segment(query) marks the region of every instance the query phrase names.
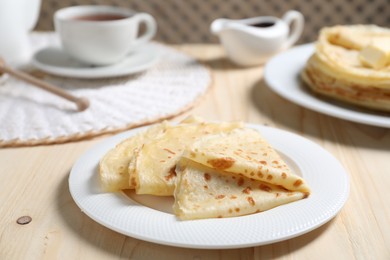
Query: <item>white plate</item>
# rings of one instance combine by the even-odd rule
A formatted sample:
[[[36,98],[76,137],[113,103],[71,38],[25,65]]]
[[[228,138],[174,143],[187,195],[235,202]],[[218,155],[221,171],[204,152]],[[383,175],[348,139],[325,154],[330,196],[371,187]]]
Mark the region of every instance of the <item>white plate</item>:
[[[34,54],[32,61],[32,64],[36,67],[48,73],[59,76],[81,78],[100,78],[115,77],[127,75],[140,72],[145,70],[153,65],[158,61],[159,53],[157,49],[153,44],[149,43],[139,48],[134,52],[126,57],[121,61],[115,64],[106,66],[91,66],[83,64],[71,58],[59,47],[49,47],[42,49]]]
[[[307,44],[295,47],[274,57],[266,64],[264,74],[265,80],[270,88],[281,96],[295,103],[315,111],[343,119],[366,124],[390,128],[390,114],[372,111],[361,108],[337,101],[316,96],[308,89],[304,86],[300,79],[299,75],[305,65],[307,60],[314,53],[314,44]]]
[[[284,158],[294,171],[305,179],[312,189],[312,194],[306,199],[285,205],[260,213],[240,217],[216,219],[181,221],[168,211],[173,202],[172,198],[136,195],[132,194],[133,200],[121,193],[103,193],[99,187],[98,168],[99,159],[111,148],[125,138],[133,135],[144,128],[131,130],[112,137],[91,148],[74,164],[69,177],[69,184],[70,192],[74,200],[84,213],[99,223],[111,229],[126,235],[143,240],[168,245],[191,248],[207,248],[211,249],[226,248],[240,248],[267,244],[295,237],[308,232],[318,227],[333,218],[346,202],[349,192],[349,178],[342,166],[333,156],[318,145],[297,135],[273,128],[255,125],[247,126],[257,129]]]

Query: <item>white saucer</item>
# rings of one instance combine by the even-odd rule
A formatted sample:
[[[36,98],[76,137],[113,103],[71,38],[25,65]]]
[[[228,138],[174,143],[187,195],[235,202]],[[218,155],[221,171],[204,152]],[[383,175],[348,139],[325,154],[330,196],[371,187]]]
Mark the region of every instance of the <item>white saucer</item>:
[[[156,63],[160,55],[157,47],[150,43],[144,46],[140,47],[134,52],[130,54],[124,59],[118,63],[106,66],[90,66],[79,62],[69,57],[63,50],[58,47],[49,47],[42,49],[35,53],[32,60],[32,64],[39,69],[48,73],[59,76],[79,78],[102,78],[122,76],[140,72],[150,67]]]

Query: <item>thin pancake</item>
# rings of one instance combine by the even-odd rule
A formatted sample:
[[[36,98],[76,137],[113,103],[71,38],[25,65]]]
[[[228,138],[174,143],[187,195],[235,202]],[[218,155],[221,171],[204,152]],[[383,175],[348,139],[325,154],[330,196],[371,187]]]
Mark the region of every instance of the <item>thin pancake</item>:
[[[390,111],[390,68],[389,64],[381,66],[377,69],[373,67],[367,67],[360,57],[362,48],[366,47],[370,44],[376,44],[388,46],[390,42],[390,31],[389,29],[371,25],[352,25],[350,26],[336,26],[322,29],[320,33],[315,52],[310,58],[301,74],[303,81],[316,93],[353,104],[373,109],[385,111]]]
[[[128,172],[129,178],[128,176],[129,186],[132,188],[136,188],[137,184],[136,167],[136,161],[141,148],[142,148],[142,145],[141,145],[134,149],[129,162],[127,165],[128,165]],[[178,125],[184,125],[199,124],[205,121],[204,120],[204,119],[200,117],[193,116],[189,116],[180,121]],[[156,136],[152,136],[152,134],[148,140],[147,139],[148,142],[153,140],[154,139],[158,137]],[[172,126],[167,126],[164,130],[164,131],[168,128]]]
[[[304,198],[306,193],[295,191],[288,191],[280,187],[260,181],[229,173],[214,170],[210,168],[192,161],[183,159],[177,168],[178,175],[174,197],[175,201],[173,208],[176,215],[183,220],[210,218],[233,217],[245,215],[263,211]]]
[[[339,100],[368,108],[390,112],[390,86],[388,89],[384,88],[378,88],[378,84],[371,81],[371,83],[361,81],[358,83],[349,79],[341,77],[332,72],[332,68],[321,60],[319,59],[318,55],[312,55],[308,61],[304,70],[300,73],[303,80],[312,91]]]
[[[134,189],[136,186],[134,178],[129,171],[132,167],[132,162],[134,155],[136,155],[138,150],[146,143],[155,138],[162,133],[170,126],[167,121],[162,122],[162,123],[152,126],[146,130],[134,136],[128,138],[117,145],[106,153],[104,157],[100,160],[99,167],[99,175],[102,186],[105,191],[113,192],[125,189]],[[198,117],[190,116],[180,122],[179,124],[183,124],[200,123],[204,120]]]
[[[105,155],[100,161],[99,166],[99,174],[101,183],[104,190],[112,192],[117,191],[124,189],[131,189],[136,187],[131,185],[129,181],[128,168],[129,163],[133,155],[134,150],[138,149],[146,142],[150,139],[155,137],[162,133],[168,126],[167,121],[162,123],[154,126],[152,126],[147,130],[129,138],[125,140],[120,143],[114,148],[108,151]]]
[[[182,156],[217,170],[221,170],[243,175],[247,177],[259,180],[276,185],[280,185],[288,190],[299,191],[309,193],[310,189],[303,179],[293,173],[279,155],[261,136],[259,132],[253,129],[245,128],[240,129],[236,129],[228,133],[222,133],[203,137],[193,144]]]
[[[197,123],[191,124],[179,125],[168,128],[163,134],[143,146],[138,152],[134,160],[134,175],[136,179],[136,190],[137,194],[147,194],[163,196],[169,196],[173,195],[176,175],[175,168],[184,150],[188,148],[195,141],[199,138],[206,135],[230,131],[236,128],[242,127],[242,123]]]

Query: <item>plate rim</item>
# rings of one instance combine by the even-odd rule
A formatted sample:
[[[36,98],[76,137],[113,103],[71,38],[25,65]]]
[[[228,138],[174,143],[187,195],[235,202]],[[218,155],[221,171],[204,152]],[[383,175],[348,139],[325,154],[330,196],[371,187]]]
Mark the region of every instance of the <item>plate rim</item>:
[[[295,55],[300,59],[299,62],[304,62],[307,60],[306,55],[309,57],[314,51],[315,47],[315,43],[308,43],[306,44],[298,45],[273,57],[272,59],[268,61],[264,68],[264,79],[268,87],[276,93],[286,99],[296,104],[316,112],[337,118],[358,123],[380,127],[390,128],[390,117],[386,118],[385,116],[368,114],[363,111],[354,110],[338,106],[334,104],[317,98],[313,95],[309,95],[301,90],[300,92],[299,84],[296,79],[300,75],[294,74],[290,74],[294,79],[288,81],[292,84],[284,84],[284,86],[280,86],[270,74],[277,66],[278,70],[292,70],[291,68],[297,67],[296,69],[300,71],[303,69],[304,65],[296,67],[298,65],[288,66],[285,61],[281,67],[279,61],[279,59],[284,59],[297,53],[303,54],[301,55]],[[287,91],[292,89],[296,90],[306,98],[304,99],[297,98],[289,91]],[[296,59],[291,59],[292,63],[296,62]],[[314,103],[310,101],[315,101]]]
[[[100,70],[97,74],[97,72],[90,68],[80,68],[82,69],[60,67],[41,62],[37,57],[41,53],[51,49],[54,49],[58,51],[62,51],[60,46],[50,46],[50,45],[40,49],[33,54],[31,61],[32,65],[37,68],[47,73],[58,76],[67,77],[72,77],[82,79],[91,79],[108,78],[129,75],[141,72],[147,69],[157,63],[160,57],[160,53],[157,49],[156,43],[150,42],[135,51],[135,53],[147,52],[145,50],[153,50],[148,52],[149,56],[143,63],[128,67],[120,67],[115,71],[110,70],[108,71]],[[105,67],[110,68],[119,64],[124,61],[119,62]],[[131,59],[131,56],[124,58],[127,59]],[[97,67],[100,69],[105,68],[104,67]]]
[[[324,224],[336,216],[337,213],[341,210],[348,198],[350,188],[349,177],[343,166],[333,155],[317,144],[305,138],[293,133],[283,130],[267,126],[263,126],[255,124],[246,124],[246,126],[258,130],[263,135],[265,131],[272,131],[280,135],[287,135],[318,149],[324,155],[332,160],[342,174],[343,186],[342,195],[338,200],[337,205],[333,205],[332,210],[328,209],[327,214],[322,214],[321,218],[309,224],[306,223],[297,230],[286,235],[278,236],[274,238],[263,241],[241,242],[212,244],[208,243],[200,243],[194,244],[188,241],[178,241],[159,239],[151,237],[150,235],[130,233],[110,223],[106,223],[100,216],[96,216],[91,207],[87,202],[91,197],[98,196],[104,196],[108,195],[112,201],[122,199],[117,196],[124,196],[123,194],[117,193],[103,193],[99,195],[94,194],[90,194],[87,200],[82,200],[78,198],[75,184],[73,183],[77,170],[78,165],[83,162],[90,152],[100,148],[102,155],[109,149],[115,146],[120,140],[133,135],[149,126],[133,129],[113,136],[95,145],[86,151],[77,161],[72,168],[68,178],[69,190],[73,199],[82,212],[98,223],[110,229],[130,237],[146,241],[164,245],[187,248],[208,249],[226,249],[250,247],[274,243],[296,237],[311,231]],[[217,223],[216,221],[233,222],[230,220],[244,219],[255,220],[257,214],[254,214],[245,216],[232,218],[218,219],[194,220],[199,223],[209,221]],[[172,215],[164,212],[155,211],[159,217],[168,215],[172,217]],[[186,223],[176,219],[176,225],[184,225],[179,223]],[[94,158],[95,164],[99,162],[100,158]],[[281,207],[292,207],[288,204]],[[136,205],[140,206],[137,202],[131,201]],[[146,211],[151,209],[144,207]],[[311,195],[306,200],[310,200]],[[271,210],[259,214],[272,211]]]

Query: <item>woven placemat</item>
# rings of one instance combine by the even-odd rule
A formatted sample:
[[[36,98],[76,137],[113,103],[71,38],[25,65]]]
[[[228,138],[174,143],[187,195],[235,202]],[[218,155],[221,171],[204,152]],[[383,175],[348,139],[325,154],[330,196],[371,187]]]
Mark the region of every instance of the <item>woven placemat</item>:
[[[73,104],[52,94],[10,77],[0,82],[0,147],[15,146],[26,146],[67,142],[88,138],[106,133],[116,132],[160,121],[182,113],[192,107],[195,101],[206,92],[211,82],[211,76],[208,69],[193,58],[174,49],[158,43],[152,42],[154,46],[159,49],[161,56],[158,63],[144,72],[125,77],[101,79],[74,79],[42,74],[43,79],[67,90],[77,96],[87,97],[90,101],[90,107],[82,112],[75,111]],[[54,46],[60,44],[54,33],[32,33],[30,39],[35,51],[47,46]]]

